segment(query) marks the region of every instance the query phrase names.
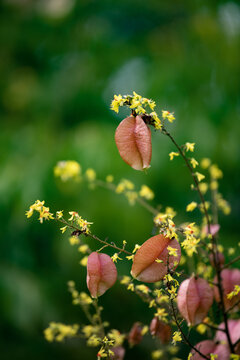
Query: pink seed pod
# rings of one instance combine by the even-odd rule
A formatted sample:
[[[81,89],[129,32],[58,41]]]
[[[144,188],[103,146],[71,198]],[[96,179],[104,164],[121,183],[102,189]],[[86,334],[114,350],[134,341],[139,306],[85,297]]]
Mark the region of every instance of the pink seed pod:
[[[140,116],[131,116],[124,119],[119,125],[116,130],[115,135],[115,141],[120,155],[125,162],[129,165],[136,170],[143,170],[150,167],[152,153],[151,136],[151,132],[149,128]]]
[[[92,297],[96,298],[104,294],[109,288],[113,286],[117,278],[117,271],[116,267],[111,258],[111,257],[106,254],[102,253],[93,252],[88,256],[87,269],[87,286]]]
[[[233,345],[240,337],[240,319],[236,320],[228,320],[228,326],[229,334]],[[221,342],[227,344],[228,346],[228,342],[227,337],[225,332],[218,330],[215,337],[215,341]],[[235,349],[236,353],[240,355],[240,342],[236,345]],[[226,324],[222,323],[219,325],[219,329],[225,329],[225,325]]]
[[[225,260],[225,259],[224,255],[220,252],[217,252],[216,260],[217,264],[221,265],[220,266],[224,264]],[[215,267],[214,259],[213,256],[212,252],[209,256],[209,259],[212,266]]]
[[[181,284],[178,292],[177,301],[178,308],[181,314],[188,323],[188,325],[195,325],[201,322],[206,316],[213,302],[213,292],[207,281],[205,279],[199,278],[192,276],[190,279],[184,280]]]
[[[151,322],[149,329],[152,336],[157,337],[162,343],[163,344],[168,344],[171,338],[171,327],[167,324],[159,320],[158,317],[154,317]]]
[[[172,269],[176,268],[180,260],[181,255],[181,251],[179,243],[176,239],[170,239],[161,234],[152,237],[143,243],[136,253],[134,257],[131,272],[132,276],[138,280],[144,282],[151,283],[156,282],[162,279],[166,275],[168,271],[168,267]],[[169,251],[167,248],[168,246],[177,249],[177,256],[169,255]],[[157,262],[156,260],[159,260],[163,262]]]
[[[111,360],[123,360],[125,355],[125,350],[122,346],[119,346],[111,348],[111,351],[115,352],[114,353],[114,355],[111,355]]]
[[[229,360],[230,356],[230,352],[227,346],[222,344],[216,344],[214,341],[210,340],[204,340],[196,345],[195,347],[204,355],[209,357],[210,359],[210,354],[213,354],[218,355],[216,360]],[[205,359],[194,350],[192,350],[193,357],[192,355],[191,360],[200,360]]]
[[[210,233],[213,237],[214,236],[218,233],[220,229],[220,225],[218,224],[211,224],[210,227]],[[202,232],[204,235],[209,234],[208,227],[208,225],[205,225],[202,230]]]
[[[135,323],[134,323],[129,333],[128,337],[128,341],[131,346],[133,346],[139,344],[142,340],[142,327],[141,323],[137,322]]]
[[[240,285],[240,270],[238,269],[224,269],[221,273],[222,284],[224,295],[224,302],[226,310],[227,310],[232,307],[240,300],[240,293],[230,299],[227,298],[227,294],[228,294],[234,290],[234,286],[236,285]],[[214,295],[217,302],[220,302],[220,298],[218,286],[214,286]],[[215,275],[214,282],[217,283],[217,278]]]

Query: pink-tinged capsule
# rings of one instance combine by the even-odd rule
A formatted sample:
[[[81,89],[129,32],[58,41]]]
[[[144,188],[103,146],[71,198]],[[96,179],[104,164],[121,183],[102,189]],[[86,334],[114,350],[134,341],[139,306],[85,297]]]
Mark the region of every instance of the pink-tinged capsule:
[[[205,279],[199,278],[192,276],[191,278],[183,281],[180,286],[177,297],[177,302],[178,308],[180,312],[183,317],[188,323],[188,325],[195,325],[202,322],[202,321],[206,316],[213,302],[213,292],[207,281]]]
[[[210,232],[208,230],[208,225],[205,225],[202,231],[205,235],[210,233],[213,236],[214,236],[218,233],[220,229],[220,225],[218,224],[211,224],[210,227]]]
[[[230,356],[230,352],[227,346],[222,344],[216,344],[214,341],[210,340],[206,340],[197,344],[195,347],[198,350],[204,355],[209,357],[210,360],[210,354],[218,355],[217,356],[217,360],[229,360]],[[192,350],[193,357],[192,355],[191,360],[201,360],[205,358],[203,357],[194,350]]]
[[[125,355],[125,350],[122,346],[119,346],[111,348],[111,351],[115,354],[110,356],[111,360],[123,360]]]
[[[134,323],[129,333],[128,337],[128,341],[131,346],[133,346],[139,344],[142,340],[143,337],[142,332],[143,327],[142,327],[141,323],[137,322],[135,323]]]
[[[120,155],[125,162],[133,168],[137,170],[143,170],[150,167],[151,158],[152,154],[151,133],[149,128],[140,116],[131,116],[124,119],[119,125],[116,130],[115,135],[115,141]]]
[[[136,253],[134,257],[131,272],[132,276],[138,280],[144,282],[151,283],[156,282],[162,279],[167,273],[169,269],[175,269],[180,261],[181,255],[181,251],[179,243],[176,239],[170,239],[161,234],[152,237],[143,243]],[[176,250],[177,256],[169,255],[168,245]]]
[[[232,344],[236,343],[240,338],[240,319],[236,320],[228,320],[228,328],[230,337]],[[226,333],[220,330],[216,332],[215,341],[221,342],[228,345],[228,341],[227,338]],[[236,345],[235,350],[236,354],[240,355],[240,342]],[[225,325],[226,324],[222,323],[219,325],[219,329],[225,329]]]
[[[171,327],[167,324],[162,321],[159,320],[158,317],[154,317],[152,320],[149,328],[151,335],[159,339],[162,343],[163,344],[168,344],[171,338]]]
[[[209,259],[212,266],[215,267],[215,262],[216,260],[216,264],[219,265],[220,265],[220,267],[224,264],[225,260],[225,259],[224,255],[220,252],[217,252],[215,257],[215,261],[214,262],[214,258],[212,252],[209,256]]]
[[[227,298],[227,294],[228,294],[234,290],[235,285],[240,285],[240,270],[238,269],[225,269],[221,271],[222,286],[224,294],[224,302],[226,310],[227,310],[235,305],[240,299],[240,292],[238,295],[234,296],[230,299]],[[220,297],[219,290],[217,286],[214,286],[214,295],[217,302],[220,302]],[[217,278],[215,275],[214,282],[217,283]]]
[[[116,267],[111,258],[111,257],[106,254],[102,253],[93,252],[88,256],[87,269],[87,286],[92,297],[96,298],[104,294],[109,288],[113,286],[116,281],[117,277],[117,271]]]

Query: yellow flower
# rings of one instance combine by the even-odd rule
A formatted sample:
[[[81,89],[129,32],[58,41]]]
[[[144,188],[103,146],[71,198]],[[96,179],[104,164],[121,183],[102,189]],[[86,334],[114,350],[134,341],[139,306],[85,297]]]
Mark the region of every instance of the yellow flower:
[[[119,257],[118,253],[115,253],[111,258],[113,262],[117,262],[117,260],[121,260],[123,259]]]
[[[88,252],[89,250],[89,249],[88,245],[84,244],[78,247],[78,251],[84,254]]]
[[[89,182],[91,182],[95,181],[96,177],[96,173],[94,169],[90,168],[88,168],[85,173],[86,176]]]
[[[195,143],[191,143],[187,142],[186,141],[185,146],[186,151],[190,151],[193,152],[194,150]]]
[[[138,290],[145,294],[148,294],[149,293],[149,289],[146,285],[142,284],[141,285],[137,285],[136,288]]]
[[[160,319],[158,320],[166,321],[167,317],[168,314],[167,314],[165,309],[163,308],[157,308],[157,311],[154,315]]]
[[[160,130],[161,130],[162,126],[161,120],[159,118],[156,112],[152,112],[151,114],[150,112],[150,117],[151,115],[154,120],[154,125],[155,129]]]
[[[163,119],[167,119],[168,121],[172,123],[175,119],[174,115],[168,111],[164,110],[162,110],[162,117]]]
[[[198,180],[198,182],[199,182],[205,178],[206,177],[202,174],[198,172],[195,173],[195,174]]]
[[[202,159],[200,164],[203,169],[207,169],[210,165],[211,164],[211,160],[207,158],[204,158]]]
[[[60,228],[61,232],[64,233],[66,231],[67,227],[68,226],[63,226],[65,227]]]
[[[170,160],[174,160],[172,159],[176,156],[179,156],[179,153],[177,152],[170,152],[169,154]]]
[[[83,257],[80,261],[80,265],[85,266],[87,266],[88,258],[88,256]]]
[[[79,244],[80,241],[78,237],[76,236],[72,236],[69,238],[69,242],[71,245],[75,245]]]
[[[62,161],[58,162],[56,166],[54,168],[54,175],[57,177],[61,177],[59,178],[63,181],[66,181],[70,179],[74,179],[79,180],[79,177],[81,173],[81,167],[79,163],[75,161],[69,161]]]
[[[176,345],[177,342],[181,342],[182,340],[181,334],[180,331],[176,331],[173,333],[172,344],[175,345]]]
[[[152,352],[151,355],[153,360],[156,360],[161,358],[163,354],[163,351],[161,350],[156,350]]]
[[[111,183],[112,183],[114,179],[113,175],[107,175],[106,178],[106,182]]]
[[[122,280],[119,282],[124,285],[128,285],[131,281],[131,278],[128,276],[123,276]]]
[[[209,171],[212,178],[213,179],[217,180],[218,179],[222,178],[223,176],[223,174],[221,170],[220,170],[216,164],[214,164],[210,166]]]
[[[207,192],[208,188],[208,184],[203,182],[199,184],[199,188],[203,195]]]
[[[57,211],[56,214],[57,219],[61,219],[63,216],[63,210],[61,211]]]
[[[193,158],[191,158],[190,162],[193,168],[196,168],[197,165],[199,165],[198,161],[197,161]]]
[[[173,248],[170,246],[168,246],[167,249],[169,253],[170,257],[171,256],[177,257],[178,255],[177,248]]]
[[[187,205],[186,211],[189,212],[194,210],[198,205],[197,203],[193,201],[192,203],[191,201],[191,203]]]
[[[231,300],[232,298],[240,293],[240,287],[239,285],[235,285],[234,288],[235,289],[231,292],[227,294],[227,298]]]
[[[143,184],[139,193],[140,196],[147,199],[148,200],[152,200],[154,197],[154,193],[148,186],[144,185]]]

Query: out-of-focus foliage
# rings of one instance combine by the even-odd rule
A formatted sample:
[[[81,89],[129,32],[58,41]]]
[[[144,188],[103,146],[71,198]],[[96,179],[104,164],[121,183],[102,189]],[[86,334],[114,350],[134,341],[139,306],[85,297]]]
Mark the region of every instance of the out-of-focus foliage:
[[[64,359],[95,358],[94,353],[77,342],[56,345],[46,343],[41,332],[51,320],[68,323],[85,322],[84,315],[76,308],[72,307],[66,284],[69,279],[73,279],[86,291],[85,276],[87,270],[78,264],[78,255],[52,223],[41,224],[26,219],[23,212],[37,199],[44,200],[56,208],[50,210],[75,210],[94,223],[94,232],[101,237],[107,236],[116,242],[126,239],[130,243],[141,243],[148,238],[152,228],[151,216],[136,205],[129,208],[126,200],[103,189],[91,190],[81,184],[62,184],[53,178],[53,168],[58,160],[78,160],[83,168],[94,167],[100,178],[112,173],[116,179],[128,178],[140,185],[144,182],[156,191],[156,203],[175,207],[179,215],[179,221],[184,220],[183,211],[188,203],[196,197],[189,189],[190,179],[179,158],[170,163],[168,153],[174,150],[168,140],[158,134],[153,134],[153,162],[148,174],[135,172],[122,162],[114,143],[114,130],[126,113],[115,114],[109,110],[112,94],[138,92],[157,101],[158,109],[167,109],[175,112],[176,122],[172,129],[179,142],[195,141],[199,157],[211,157],[224,171],[221,191],[232,205],[232,215],[224,219],[220,218],[221,227],[220,238],[233,248],[238,240],[239,226],[239,200],[238,175],[240,171],[239,133],[240,101],[239,97],[240,59],[240,7],[238,1],[168,1],[150,0],[145,2],[124,0],[120,2],[85,0],[3,0],[0,5],[0,125],[0,161],[1,165],[0,188],[1,235],[0,268],[1,359]],[[120,285],[116,285],[109,294],[104,295],[105,318],[124,331],[128,331],[129,323],[140,319],[136,317],[144,306],[135,296],[122,291]],[[147,343],[144,348],[130,350],[128,358],[146,359]],[[150,310],[142,313],[142,322],[149,320]],[[128,316],[124,311],[128,307]]]

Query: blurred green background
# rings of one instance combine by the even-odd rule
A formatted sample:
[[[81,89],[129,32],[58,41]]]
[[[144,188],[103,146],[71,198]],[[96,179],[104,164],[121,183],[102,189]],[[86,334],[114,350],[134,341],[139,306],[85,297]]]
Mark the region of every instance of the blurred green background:
[[[134,171],[123,162],[119,156],[114,141],[115,128],[126,113],[114,114],[109,108],[113,94],[136,92],[156,100],[159,110],[166,109],[175,112],[176,122],[169,127],[179,143],[196,142],[196,158],[211,157],[225,173],[220,190],[232,205],[232,214],[226,218],[220,217],[221,228],[220,237],[223,243],[235,247],[238,240],[239,229],[240,115],[239,83],[240,75],[240,2],[196,0],[169,1],[151,0],[146,1],[124,0],[120,2],[87,0],[5,0],[0,3],[0,130],[0,211],[1,215],[0,276],[0,336],[1,359],[95,359],[95,349],[86,349],[85,344],[70,340],[62,344],[48,344],[43,337],[43,330],[51,320],[68,323],[87,322],[80,309],[71,305],[71,298],[66,285],[69,279],[75,280],[79,289],[86,291],[85,277],[86,269],[79,265],[79,255],[54,223],[48,222],[42,225],[34,218],[26,219],[24,212],[37,199],[44,200],[51,210],[76,210],[93,223],[92,231],[102,238],[107,237],[119,244],[125,239],[131,244],[143,242],[152,232],[152,216],[139,206],[129,207],[125,199],[103,189],[90,190],[85,184],[61,184],[53,178],[53,168],[58,160],[75,160],[81,163],[83,170],[89,167],[95,168],[100,179],[112,173],[117,181],[124,176],[138,185],[147,184],[156,192],[155,204],[174,207],[178,213],[177,222],[192,220],[192,216],[184,213],[186,205],[197,198],[190,190],[190,178],[181,160],[169,161],[168,153],[175,150],[169,140],[160,134],[154,133],[152,166],[147,174]],[[148,323],[153,313],[133,294],[124,292],[119,284],[100,299],[105,308],[103,315],[116,328],[128,332],[132,322],[138,320]],[[144,344],[128,353],[126,359],[149,359],[153,343],[147,339]],[[128,271],[130,264],[120,264],[120,272]]]

